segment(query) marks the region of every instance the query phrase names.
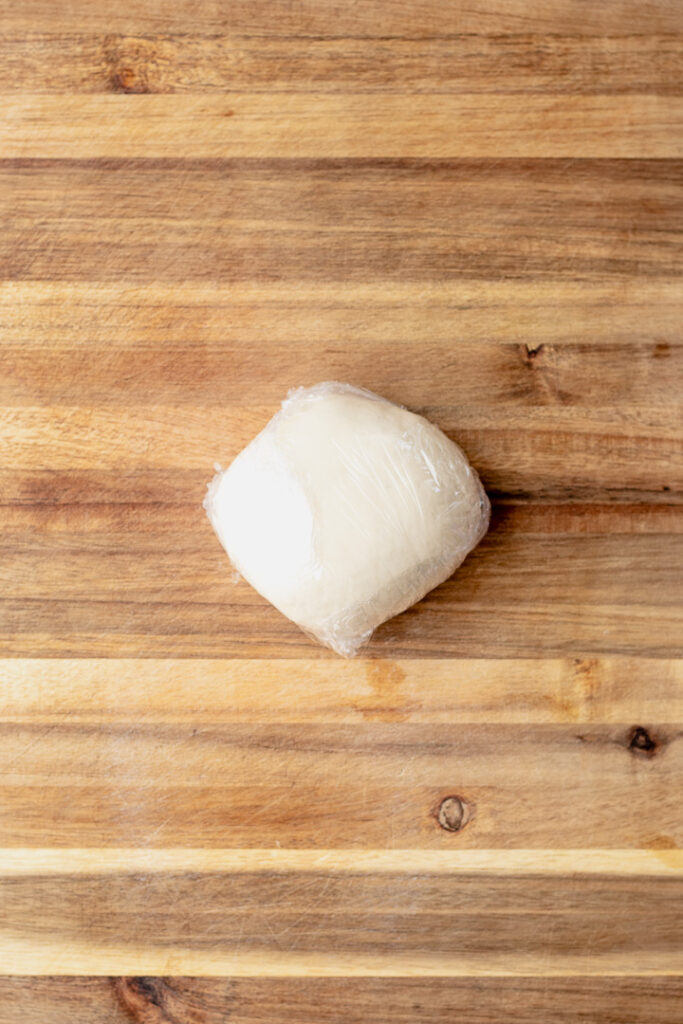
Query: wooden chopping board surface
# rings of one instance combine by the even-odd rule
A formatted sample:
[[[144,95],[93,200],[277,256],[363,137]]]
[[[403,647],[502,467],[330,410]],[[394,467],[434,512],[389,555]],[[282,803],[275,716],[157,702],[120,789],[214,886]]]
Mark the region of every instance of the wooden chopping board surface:
[[[683,283],[683,7],[668,0],[405,2],[350,4],[244,0],[231,4],[144,0],[126,9],[96,0],[2,2],[0,6],[0,503],[0,1022],[308,1024],[616,1022],[676,1024],[683,1004],[683,544]],[[216,460],[226,465],[270,417],[289,386],[347,379],[426,414],[465,447],[495,504],[491,532],[455,577],[380,630],[362,657],[346,662],[317,647],[246,586],[237,585],[199,505]]]

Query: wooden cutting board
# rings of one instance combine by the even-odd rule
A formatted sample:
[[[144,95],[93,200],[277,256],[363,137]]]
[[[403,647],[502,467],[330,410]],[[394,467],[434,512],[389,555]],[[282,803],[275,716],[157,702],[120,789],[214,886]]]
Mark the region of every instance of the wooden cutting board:
[[[683,1004],[683,333],[683,6],[668,0],[516,0],[331,2],[144,0],[132,5],[0,1],[0,407],[0,1023],[405,1024],[679,1023]],[[289,387],[329,379],[350,380],[426,414],[465,447],[495,504],[491,532],[455,577],[380,631],[362,657],[346,662],[316,646],[232,574],[200,506],[215,460],[226,465],[271,416]]]

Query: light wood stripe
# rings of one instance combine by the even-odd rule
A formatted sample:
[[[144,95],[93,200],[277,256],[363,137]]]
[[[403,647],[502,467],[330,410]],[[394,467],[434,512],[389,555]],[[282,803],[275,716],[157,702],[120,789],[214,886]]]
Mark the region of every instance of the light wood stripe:
[[[656,320],[656,344],[682,345],[683,291],[678,280],[626,277],[604,282],[576,282],[567,277],[552,281],[451,279],[439,283],[394,281],[389,289],[383,285],[346,282],[344,288],[324,282],[273,283],[246,281],[238,285],[184,281],[182,285],[152,284],[8,281],[0,283],[0,328],[5,343],[28,351],[48,345],[54,354],[63,349],[87,352],[94,346],[109,353],[128,349],[179,346],[224,350],[237,345],[288,345],[306,339],[310,346],[342,347],[386,344],[399,356],[398,346],[420,346],[423,356],[436,343],[448,342],[455,359],[464,340],[479,345],[575,346],[580,339],[590,339],[590,346],[653,345],[653,316]],[[410,402],[403,389],[412,386],[409,378],[400,385],[404,403]],[[251,381],[250,388],[264,386],[261,378]]]
[[[45,469],[54,464],[71,469],[99,468],[105,459],[111,472],[142,466],[146,468],[202,468],[210,480],[216,460],[225,465],[262,429],[280,405],[251,403],[247,400],[240,406],[137,403],[81,407],[67,403],[0,408],[0,430],[6,433],[5,456],[16,469]],[[535,460],[534,480],[539,477],[539,461],[545,457],[547,473],[571,483],[583,467],[586,481],[602,481],[605,490],[620,483],[622,487],[654,484],[655,478],[675,490],[683,489],[683,464],[678,425],[669,408],[641,405],[625,412],[607,406],[586,408],[557,405],[507,408],[504,419],[496,406],[419,407],[415,410],[433,418],[444,431],[454,433],[477,465],[477,458],[467,439],[486,432],[496,435],[498,442],[497,462],[508,462],[510,444],[524,462]],[[610,458],[600,465],[585,466],[588,447],[605,452],[604,435],[610,436]],[[633,448],[633,435],[639,428],[645,432],[649,450],[635,449],[635,459],[628,454]],[[523,479],[523,467],[508,467],[508,493],[516,491],[512,481]],[[620,451],[619,438],[624,440],[624,450]]]
[[[274,723],[356,722],[388,719],[428,723],[545,723],[575,721],[631,724],[664,721],[683,722],[683,660],[608,657],[600,659],[433,659],[378,660],[248,659],[7,659],[0,661],[0,721],[49,725],[65,721],[77,725],[119,722]]]
[[[298,977],[453,978],[475,977],[614,978],[626,975],[632,977],[666,977],[683,974],[683,954],[675,950],[622,954],[615,952],[608,957],[598,958],[590,954],[565,956],[560,965],[549,963],[537,954],[506,953],[502,956],[488,953],[480,957],[450,957],[392,953],[381,955],[291,953],[269,950],[267,956],[267,977],[272,978]],[[181,945],[157,949],[126,942],[124,946],[93,946],[89,943],[59,940],[51,942],[16,938],[4,939],[0,930],[0,953],[5,973],[19,976],[38,975],[142,975],[255,978],[264,976],[264,954],[245,952],[228,955],[211,951],[196,953]]]
[[[76,849],[0,848],[0,878],[31,876],[62,875],[104,876],[119,873],[203,873],[256,874],[316,872],[362,874],[407,873],[451,876],[461,874],[527,876],[560,876],[597,875],[647,877],[683,875],[683,849],[638,850],[582,849],[567,850],[547,849],[453,850],[449,851],[417,849],[386,850],[358,849],[239,849],[173,848],[145,849],[133,847],[125,849],[105,848]]]
[[[475,95],[364,95],[284,94],[277,97],[259,94],[229,93],[222,96],[40,96],[4,94],[1,98],[0,150],[5,158],[20,157],[122,158],[137,157],[275,157],[282,158],[318,157],[321,152],[329,158],[376,158],[535,157],[650,158],[683,157],[683,98],[633,94],[626,108],[621,96],[524,97],[491,94]]]
[[[683,308],[679,278],[661,277],[635,280],[630,277],[615,280],[579,282],[570,279],[530,281],[515,280],[456,279],[394,282],[389,292],[374,282],[349,281],[340,289],[338,282],[304,281],[294,290],[288,282],[246,280],[240,282],[184,281],[180,292],[176,283],[152,282],[133,284],[128,282],[51,280],[38,282],[5,280],[0,283],[0,305],[4,316],[14,318],[3,323],[21,323],[22,313],[55,305],[62,313],[75,307],[100,308],[109,306],[129,308],[162,306],[165,314],[177,308],[215,306],[232,310],[262,305],[271,306],[279,312],[307,308],[313,303],[321,313],[330,308],[363,310],[369,306],[383,311],[398,307],[405,316],[416,306],[423,317],[433,305],[466,312],[472,308],[485,312],[503,305],[526,310],[546,307],[574,309],[607,307],[610,318],[619,312],[621,306],[659,311],[659,306]]]

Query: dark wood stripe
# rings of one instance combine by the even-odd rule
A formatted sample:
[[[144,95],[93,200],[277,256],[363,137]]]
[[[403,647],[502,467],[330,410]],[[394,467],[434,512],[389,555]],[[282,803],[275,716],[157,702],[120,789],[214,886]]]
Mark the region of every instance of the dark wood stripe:
[[[304,0],[294,6],[287,0],[236,0],[228,5],[215,0],[197,5],[195,0],[176,0],[171,7],[160,7],[157,0],[139,0],[134,9],[111,7],[82,0],[72,0],[67,9],[48,0],[24,0],[20,5],[4,0],[2,9],[4,32],[23,35],[36,29],[44,33],[72,33],[76,25],[79,32],[130,33],[188,33],[229,33],[297,39],[332,38],[343,36],[384,40],[389,37],[425,38],[487,32],[493,34],[526,31],[578,34],[582,37],[596,34],[665,33],[681,31],[680,7],[669,0],[620,0],[617,9],[611,4],[586,4],[581,0],[508,0],[504,6],[494,0],[471,0],[466,4],[443,4],[442,0],[371,0],[361,5],[341,5],[333,0]]]
[[[657,181],[668,181],[675,185],[680,179],[683,160],[676,158],[647,157],[629,158],[622,157],[608,158],[577,156],[564,158],[548,157],[521,157],[502,154],[494,160],[490,157],[342,156],[313,156],[291,157],[267,156],[192,156],[138,156],[132,157],[100,156],[83,157],[63,156],[29,157],[0,155],[0,171],[26,170],[41,174],[47,171],[138,171],[149,170],[187,172],[191,171],[254,174],[272,182],[274,172],[292,174],[367,172],[379,178],[385,171],[406,175],[427,174],[448,179],[455,172],[467,175],[515,174],[542,180],[549,175],[560,181],[566,178],[567,169],[571,168],[580,174],[600,174],[607,183],[622,180],[629,175],[642,180],[654,173]],[[141,196],[133,197],[132,201],[139,201]]]
[[[461,338],[434,339],[431,344],[405,342],[389,349],[384,341],[367,342],[360,338],[337,338],[315,347],[306,339],[276,346],[264,337],[260,344],[235,344],[183,347],[159,344],[122,349],[84,345],[59,351],[60,375],[54,373],[55,353],[52,347],[3,347],[3,373],[0,379],[0,403],[6,406],[35,405],[113,405],[147,403],[158,405],[241,405],[246,401],[277,407],[287,389],[285,381],[317,379],[361,380],[372,390],[402,391],[403,404],[415,407],[426,393],[434,406],[482,406],[503,404],[520,408],[554,405],[564,407],[603,406],[606,391],[622,409],[635,406],[670,406],[674,417],[683,410],[683,398],[675,382],[683,380],[683,344],[673,346],[658,339],[642,345],[585,343],[537,346],[470,342]],[[269,373],[255,381],[255,366],[268,364]]]
[[[0,879],[4,929],[26,941],[56,940],[67,946],[73,939],[89,947],[181,948],[215,957],[237,953],[282,954],[305,958],[305,954],[417,958],[440,956],[456,965],[473,957],[483,964],[489,959],[538,957],[550,972],[567,957],[593,958],[594,970],[629,956],[665,971],[680,955],[683,925],[678,906],[683,889],[679,878],[645,878],[443,875],[343,875],[289,872],[285,875],[253,874],[175,874],[21,877]]]
[[[115,504],[100,507],[98,515],[64,517],[59,505],[44,505],[42,515],[14,516],[1,545],[0,650],[6,656],[156,656],[177,655],[246,657],[258,655],[320,657],[326,655],[245,583],[233,585],[228,562],[199,505],[203,486],[197,481],[197,506],[155,505],[152,519],[145,510]],[[601,530],[592,530],[569,509],[538,527],[538,521],[517,519],[500,510],[487,537],[457,573],[418,605],[379,629],[368,652],[386,657],[435,656],[542,656],[610,653],[676,656],[682,652],[680,515],[674,510],[642,527],[625,512],[628,528],[608,516]]]
[[[70,507],[85,509],[94,506],[190,506],[194,515],[201,504],[206,490],[207,476],[205,469],[169,468],[129,468],[116,473],[105,469],[0,469],[0,507],[53,507],[58,510]],[[596,480],[588,484],[586,473],[582,483],[556,478],[536,482],[533,488],[518,485],[503,491],[493,486],[488,472],[488,493],[497,504],[513,500],[524,504],[547,505],[574,503],[577,507],[576,514],[581,517],[585,506],[602,506],[607,501],[612,509],[622,505],[632,507],[636,503],[649,513],[656,507],[674,508],[667,515],[679,515],[676,511],[683,502],[683,488],[660,484],[657,489],[649,489],[644,480],[641,486],[600,486]],[[578,531],[576,518],[567,528],[569,533]],[[569,517],[573,513],[570,506],[566,511]],[[655,479],[653,474],[650,485],[654,488]]]
[[[98,529],[96,524],[75,521],[72,529],[51,531],[47,515],[39,528],[22,533],[14,530],[0,537],[2,595],[5,600],[28,598],[41,601],[146,603],[171,606],[183,602],[192,616],[192,606],[220,606],[223,602],[260,609],[264,601],[246,584],[235,586],[230,580],[229,563],[200,507],[193,518],[183,514],[176,529],[174,507],[164,506],[165,531],[158,516],[156,528],[147,530],[145,511],[125,517],[129,528],[118,528],[110,516],[108,528]],[[629,609],[637,602],[655,609],[675,608],[680,595],[683,554],[674,532],[620,535],[563,533],[562,527],[552,534],[521,533],[510,520],[494,527],[457,573],[424,599],[424,607],[438,611],[449,606],[507,608],[517,603],[532,606],[549,602],[567,609],[578,608],[582,598],[592,605]],[[164,578],[158,576],[162,564]]]
[[[60,33],[0,36],[0,93],[26,92],[41,93],[202,93],[256,91],[347,92],[422,92],[606,94],[652,93],[679,96],[683,90],[681,67],[683,40],[679,35],[620,35],[615,21],[613,35],[593,38],[574,35],[524,34],[529,26],[521,22],[515,35],[463,34],[444,39],[384,39],[380,45],[376,40],[359,38],[257,38],[241,35],[146,34],[78,34],[70,24]]]
[[[575,1024],[581,1017],[596,1024],[627,1021],[631,1024],[679,1024],[683,982],[679,977],[511,978],[392,978],[286,979],[208,978],[0,977],[0,1024],[15,1024],[19,1018],[40,1024],[130,1024],[131,1020],[155,1019],[202,1024],[352,1024],[452,1024],[454,1018],[464,1024],[542,1024]]]
[[[8,203],[0,246],[0,277],[10,280],[196,281],[387,282],[471,279],[600,279],[673,276],[683,263],[683,164],[679,161],[490,161],[477,162],[346,164],[235,163],[227,167],[187,164],[162,171],[139,161],[117,167],[77,162],[20,169],[0,165],[0,186]]]

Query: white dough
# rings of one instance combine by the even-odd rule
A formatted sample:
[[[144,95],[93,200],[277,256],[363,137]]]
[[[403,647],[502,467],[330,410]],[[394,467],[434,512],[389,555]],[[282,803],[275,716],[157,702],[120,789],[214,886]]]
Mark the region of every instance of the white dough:
[[[292,392],[272,421],[209,486],[204,508],[234,566],[250,584],[285,615],[324,644],[346,657],[355,653],[380,623],[409,607],[453,572],[488,529],[490,505],[477,475],[458,446],[429,421],[366,391],[332,381]]]

